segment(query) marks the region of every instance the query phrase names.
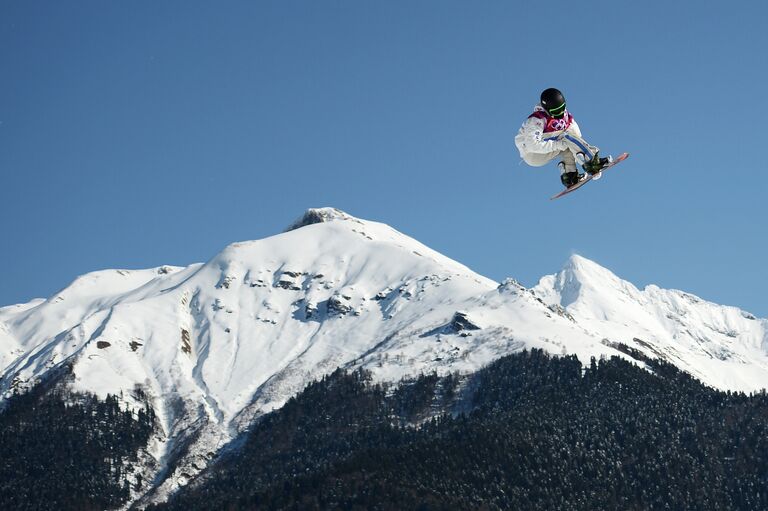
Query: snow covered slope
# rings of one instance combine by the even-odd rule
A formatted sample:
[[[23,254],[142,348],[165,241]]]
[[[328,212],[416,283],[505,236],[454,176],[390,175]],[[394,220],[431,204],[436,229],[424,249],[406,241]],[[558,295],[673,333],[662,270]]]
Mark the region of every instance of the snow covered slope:
[[[664,358],[712,386],[723,389],[755,391],[768,387],[768,322],[737,308],[714,304],[682,291],[667,290],[651,285],[641,291],[630,283],[620,279],[608,270],[585,258],[573,255],[559,274],[543,277],[533,291],[548,303],[558,303],[577,319],[578,323],[596,336],[624,343],[642,351],[652,357]]]
[[[625,342],[656,356],[664,356],[713,386],[752,391],[767,382],[766,323],[736,309],[709,304],[685,294],[651,287],[642,292],[592,262],[574,256],[559,275],[544,278],[534,290],[527,290],[511,279],[499,285],[384,224],[361,220],[332,208],[310,210],[285,232],[262,240],[232,244],[205,264],[134,271],[110,270],[87,274],[48,299],[0,309],[0,395],[31,386],[57,368],[71,368],[74,389],[99,394],[121,394],[129,406],[138,387],[151,398],[163,430],[151,447],[144,479],[155,480],[159,499],[197,473],[224,444],[235,437],[255,416],[280,406],[310,381],[339,367],[367,367],[382,381],[433,370],[472,372],[500,356],[525,348],[538,347],[557,354],[575,353],[581,358],[619,354],[605,339]]]

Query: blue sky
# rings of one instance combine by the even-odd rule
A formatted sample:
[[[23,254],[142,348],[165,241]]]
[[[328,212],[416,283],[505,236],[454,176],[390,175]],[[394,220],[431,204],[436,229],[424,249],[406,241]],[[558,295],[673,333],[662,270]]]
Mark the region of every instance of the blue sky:
[[[308,207],[333,206],[359,217],[384,222],[493,279],[513,276],[528,286],[559,269],[572,252],[587,256],[640,287],[650,284],[683,290],[768,317],[765,217],[768,171],[764,117],[768,12],[764,2],[625,2],[307,1],[196,2],[188,1],[0,1],[0,271],[0,305],[52,294],[81,273],[104,268],[136,268],[206,261],[229,243],[277,234]],[[607,153],[631,152],[632,157],[598,182],[556,202],[547,199],[561,187],[555,165],[536,169],[522,165],[512,139],[544,88],[560,87],[586,138]]]

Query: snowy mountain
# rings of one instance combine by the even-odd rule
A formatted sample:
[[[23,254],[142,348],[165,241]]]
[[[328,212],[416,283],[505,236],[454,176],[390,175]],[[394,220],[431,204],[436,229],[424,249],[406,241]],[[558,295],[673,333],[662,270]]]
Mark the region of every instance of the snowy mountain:
[[[556,354],[575,354],[585,363],[591,356],[618,355],[617,341],[671,362],[710,385],[725,389],[753,391],[768,383],[768,322],[731,307],[719,306],[678,291],[668,291],[651,286],[641,291],[591,261],[573,255],[559,274],[545,277],[530,291],[511,279],[497,284],[386,225],[358,219],[336,209],[312,209],[282,233],[262,240],[231,244],[207,263],[181,267],[166,266],[145,270],[105,270],[84,275],[50,298],[0,309],[0,393],[6,397],[64,369],[71,370],[73,390],[121,395],[126,406],[138,404],[136,389],[144,390],[160,420],[161,431],[147,450],[144,479],[154,480],[156,498],[162,498],[199,472],[221,448],[246,428],[253,418],[281,406],[309,382],[340,367],[366,367],[380,380],[392,381],[427,371],[471,373],[506,354],[535,346]]]
[[[768,387],[768,322],[737,308],[714,304],[682,291],[667,290],[651,285],[641,291],[630,283],[622,280],[606,269],[582,257],[573,255],[559,274],[544,277],[532,291],[549,303],[558,303],[577,319],[578,323],[593,335],[624,343],[642,351],[651,357],[665,359],[704,382],[716,388],[749,392]]]

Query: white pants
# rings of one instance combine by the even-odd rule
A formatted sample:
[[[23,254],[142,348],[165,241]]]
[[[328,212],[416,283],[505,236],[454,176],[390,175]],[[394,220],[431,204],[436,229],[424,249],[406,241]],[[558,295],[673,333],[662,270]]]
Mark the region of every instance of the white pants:
[[[568,149],[563,151],[555,151],[548,153],[534,153],[526,152],[520,153],[524,161],[529,165],[537,167],[545,165],[554,159],[559,157],[564,163],[564,167],[560,173],[577,172],[577,166],[576,155],[582,152],[587,160],[591,159],[600,149],[587,143],[582,137],[580,131],[577,126],[572,126],[564,132],[547,134],[547,138],[558,138],[565,141],[568,145]]]

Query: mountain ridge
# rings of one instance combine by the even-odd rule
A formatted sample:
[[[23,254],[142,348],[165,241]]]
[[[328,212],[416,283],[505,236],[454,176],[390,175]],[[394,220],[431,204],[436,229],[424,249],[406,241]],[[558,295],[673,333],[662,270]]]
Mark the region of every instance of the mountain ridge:
[[[212,454],[243,432],[254,418],[278,408],[310,382],[340,367],[368,369],[378,380],[391,381],[419,373],[471,373],[502,356],[532,347],[560,355],[575,354],[584,362],[594,357],[617,355],[630,359],[611,344],[619,341],[654,358],[665,358],[713,387],[752,391],[768,380],[767,323],[735,308],[725,308],[683,293],[648,286],[642,291],[594,262],[574,254],[558,274],[545,277],[529,290],[513,279],[497,283],[384,224],[362,220],[330,207],[309,210],[283,232],[261,240],[232,243],[205,263],[140,270],[105,270],[84,275],[47,299],[0,309],[0,393],[3,397],[32,386],[56,368],[69,367],[73,375],[72,389],[101,396],[122,394],[125,407],[144,405],[134,396],[137,388],[150,399],[161,428],[147,452],[155,463],[147,479],[160,478],[155,497],[163,499],[208,464]]]

